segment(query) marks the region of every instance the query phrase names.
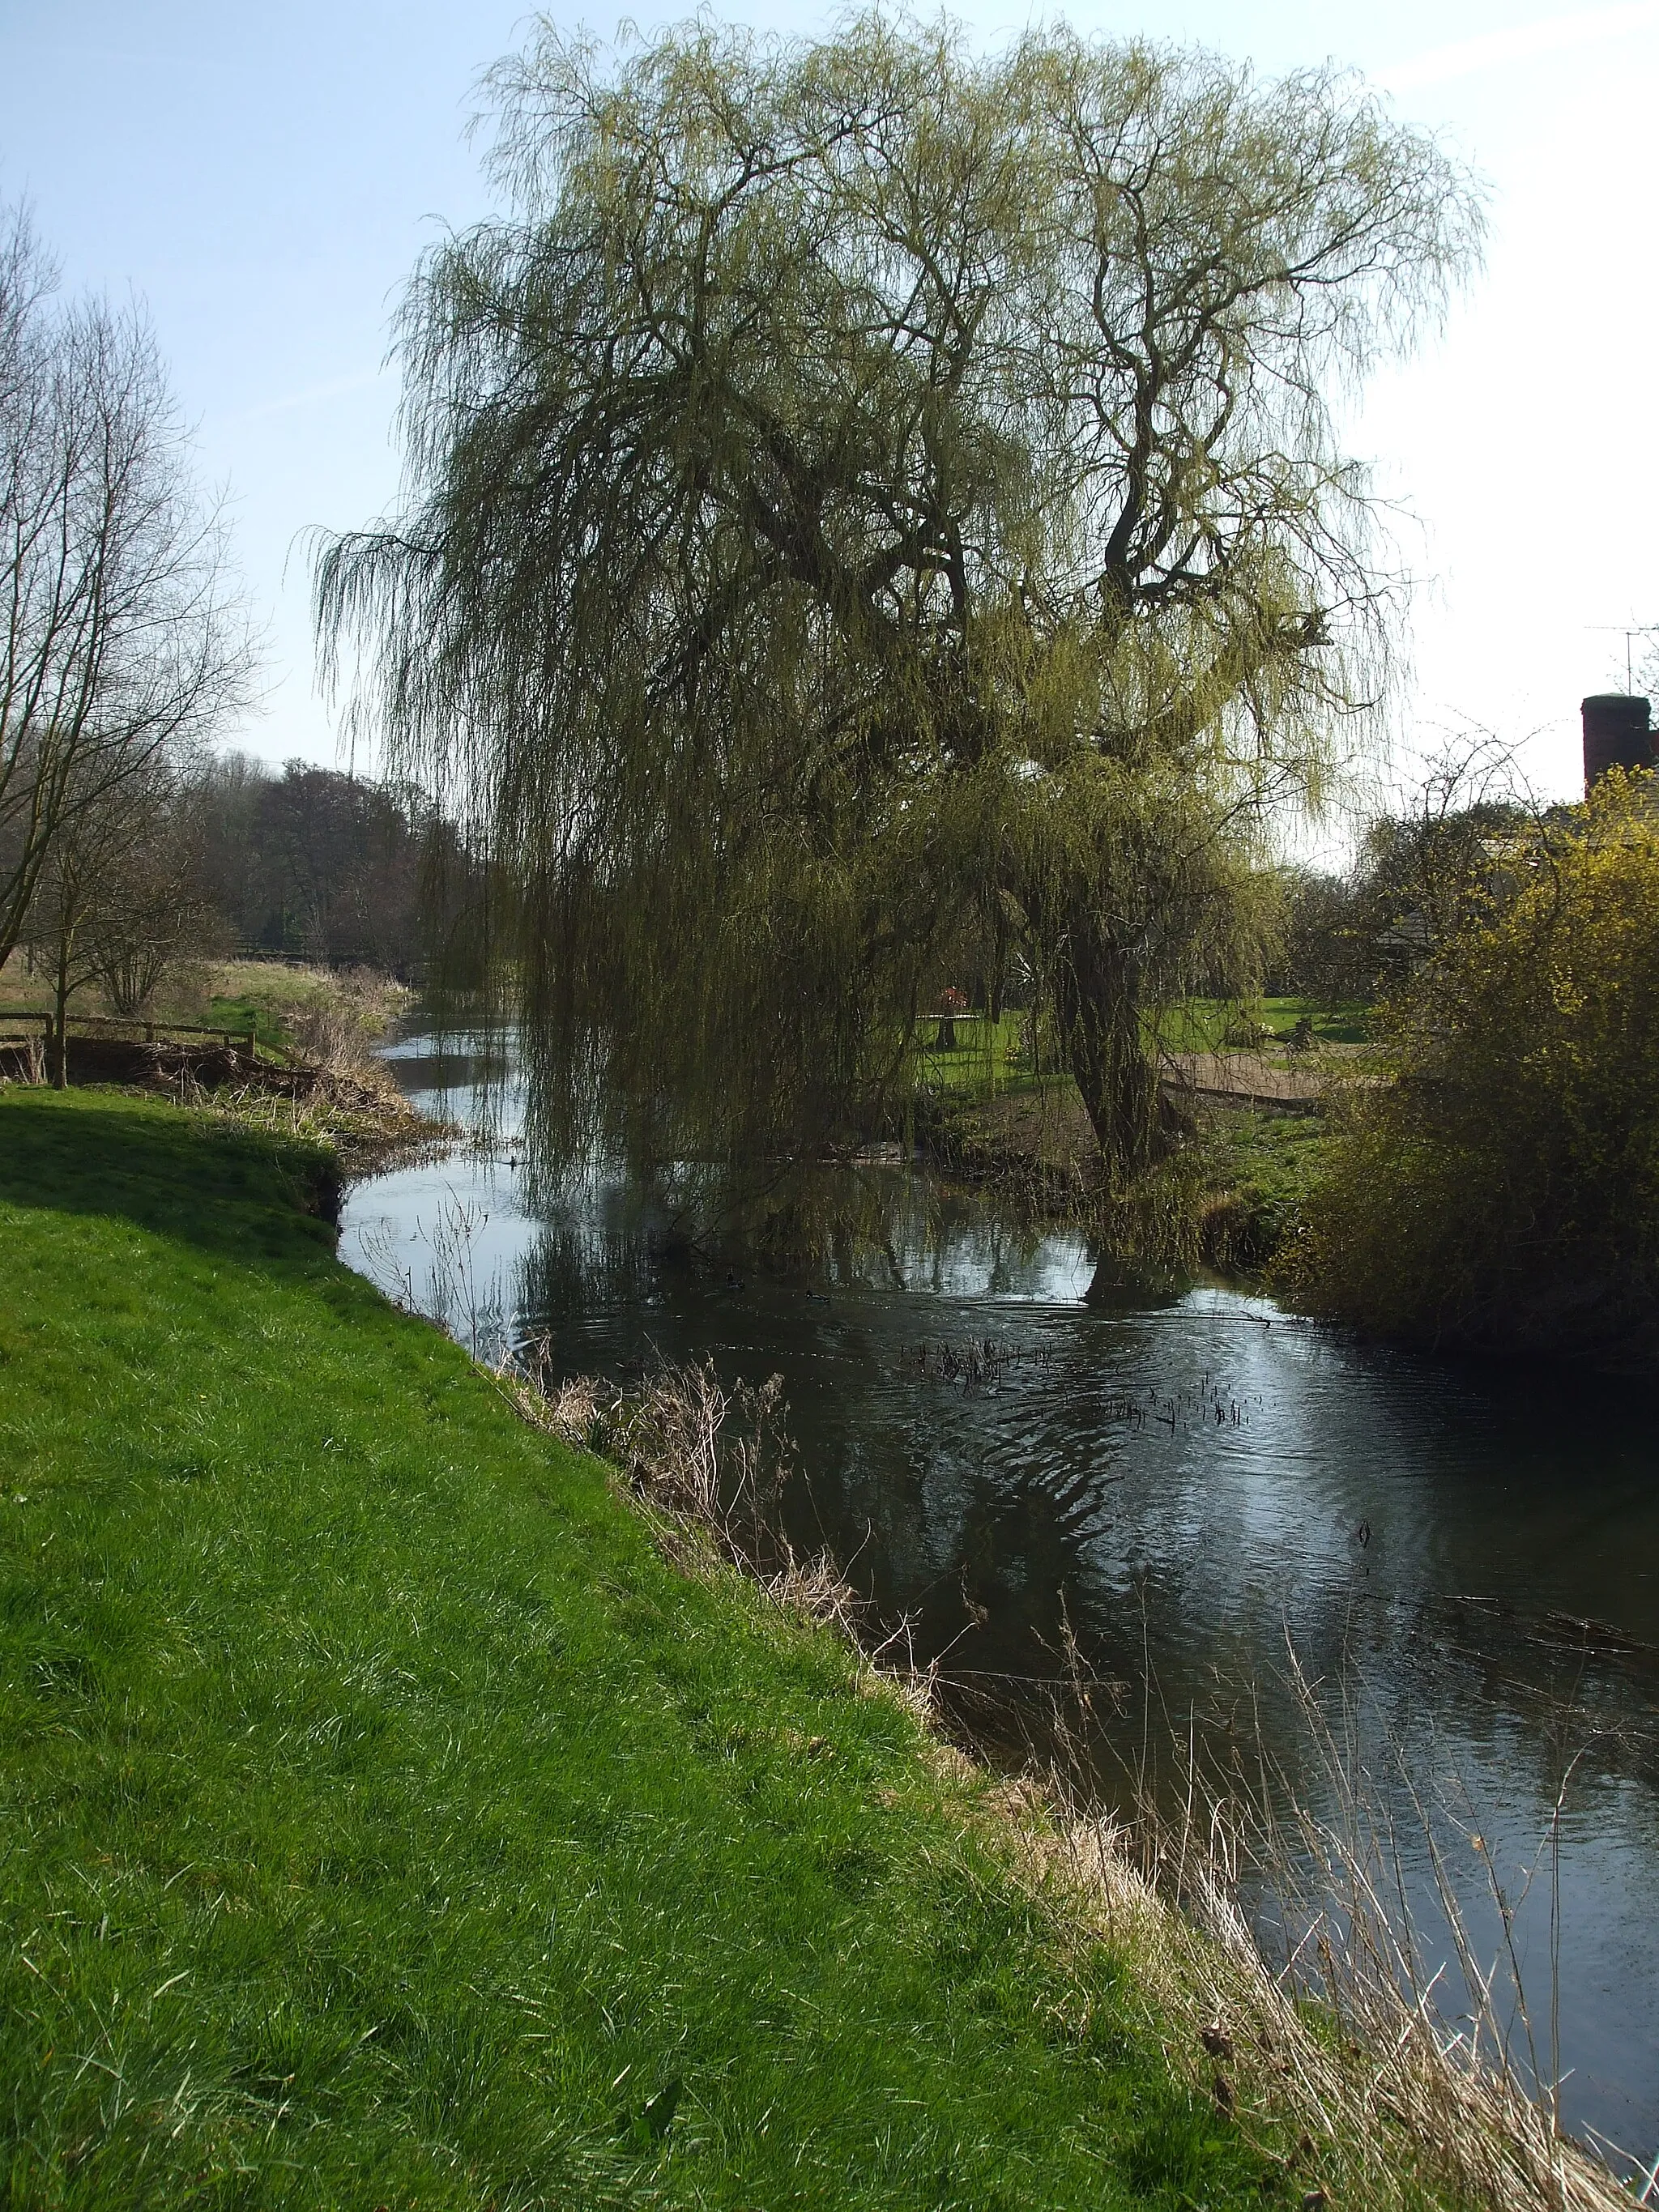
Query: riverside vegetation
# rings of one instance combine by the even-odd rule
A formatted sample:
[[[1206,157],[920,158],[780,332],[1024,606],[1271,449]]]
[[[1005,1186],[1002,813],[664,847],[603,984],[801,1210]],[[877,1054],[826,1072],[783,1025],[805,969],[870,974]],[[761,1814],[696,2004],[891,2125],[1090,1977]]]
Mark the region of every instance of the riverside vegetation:
[[[1392,1334],[1651,1370],[1659,1359],[1659,839],[1651,774],[1614,772],[1600,780],[1587,801],[1510,840],[1478,902],[1381,1015],[1384,1066],[1391,1078],[1346,1099],[1279,1279],[1310,1310]]]
[[[141,1012],[124,1011],[125,1018],[140,1025],[190,1024],[223,1029],[322,1065],[366,1065],[370,1050],[410,1003],[412,994],[386,975],[365,966],[336,969],[319,964],[268,959],[201,959],[178,962],[170,966]],[[51,976],[16,954],[0,969],[0,1006],[46,1012],[52,1000]],[[92,990],[82,1009],[101,1020],[125,1017],[105,991]]]
[[[0,1095],[0,1359],[7,1443],[3,1656],[7,1787],[3,2039],[9,2197],[15,2204],[1036,2204],[1300,2203],[1316,2179],[1273,2158],[1214,2097],[1203,2054],[1148,2004],[1121,1949],[1066,1915],[996,1821],[991,1785],[936,1754],[901,1699],[878,1692],[848,1645],[790,1617],[729,1572],[677,1570],[592,1460],[526,1425],[460,1349],[338,1265],[327,1224],[305,1210],[330,1164],[321,1149],[117,1093]]]
[[[9,1452],[0,1538],[0,1706],[8,1747],[3,2053],[9,2194],[15,2204],[1133,2204],[1612,2205],[1618,2191],[1510,2083],[1446,2062],[1432,2014],[1394,1979],[1385,1923],[1332,1972],[1335,2017],[1266,1972],[1202,1833],[1175,1839],[1174,1913],[1134,1871],[1115,1833],[973,1769],[923,1725],[914,1686],[885,1679],[820,1619],[844,1604],[828,1563],[792,1564],[766,1588],[708,1537],[714,1409],[671,1389],[640,1409],[491,1372],[338,1264],[323,1215],[337,1164],[325,1146],[128,1094],[0,1092],[0,1376]],[[642,1501],[582,1441],[623,1462]]]
[[[1644,1373],[1659,1365],[1659,832],[1650,773],[1613,771],[1583,803],[1529,818],[1510,807],[1493,836],[1476,809],[1452,822],[1467,849],[1445,894],[1450,911],[1364,1017],[1371,1043],[1360,1047],[1328,1022],[1299,1056],[1325,1085],[1314,1113],[1289,1116],[1226,1107],[1192,1109],[1187,1142],[1127,1191],[1103,1184],[1078,1138],[1080,1117],[1054,1086],[1031,1099],[969,1102],[964,1083],[940,1091],[933,1117],[937,1146],[946,1163],[1028,1185],[1038,1202],[1066,1206],[1143,1255],[1255,1274],[1306,1312],[1382,1335]]]
[[[362,968],[343,971],[263,961],[180,963],[141,1017],[101,1016],[90,1025],[71,1016],[64,1072],[71,1083],[111,1080],[248,1126],[319,1139],[330,1146],[343,1172],[357,1173],[392,1156],[422,1150],[447,1133],[410,1108],[370,1049],[409,1003],[410,993],[383,975]],[[51,1063],[36,1029],[0,1018],[0,1075],[40,1080]],[[0,993],[9,1011],[31,1013],[45,1009],[50,987],[15,958],[0,973]],[[233,1048],[192,1034],[200,1029],[219,1030]]]

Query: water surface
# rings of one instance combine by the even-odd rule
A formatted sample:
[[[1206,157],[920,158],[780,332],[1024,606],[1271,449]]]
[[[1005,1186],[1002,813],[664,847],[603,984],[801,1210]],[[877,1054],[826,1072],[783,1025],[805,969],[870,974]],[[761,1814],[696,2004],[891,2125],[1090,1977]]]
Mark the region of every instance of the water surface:
[[[951,1193],[905,1166],[852,1169],[885,1234],[795,1273],[670,1249],[623,1183],[596,1176],[556,1201],[532,1202],[516,1147],[510,1093],[495,1148],[393,1172],[355,1188],[343,1211],[342,1255],[488,1352],[544,1335],[558,1373],[631,1377],[664,1360],[711,1359],[726,1384],[781,1376],[799,1469],[781,1506],[795,1543],[828,1547],[921,1665],[938,1660],[956,1717],[1009,1757],[1047,1746],[1048,1716],[1073,1643],[1091,1681],[1090,1771],[1107,1798],[1149,1764],[1167,1776],[1190,1727],[1219,1759],[1263,1752],[1318,1811],[1336,1818],[1340,1797],[1290,1681],[1291,1652],[1399,1840],[1403,1872],[1432,1948],[1437,1923],[1423,1824],[1437,1830],[1484,1957],[1503,1948],[1492,1882],[1517,1907],[1514,1936],[1542,2070],[1551,2070],[1552,1921],[1559,1933],[1558,2019],[1565,2118],[1649,2166],[1659,2147],[1659,1410],[1648,1390],[1538,1370],[1484,1368],[1344,1342],[1234,1288],[1200,1285],[1158,1296],[1116,1286],[1081,1237],[1027,1232],[985,1198]],[[391,1062],[416,1103],[464,1120],[476,1107],[469,1055],[409,1038]]]

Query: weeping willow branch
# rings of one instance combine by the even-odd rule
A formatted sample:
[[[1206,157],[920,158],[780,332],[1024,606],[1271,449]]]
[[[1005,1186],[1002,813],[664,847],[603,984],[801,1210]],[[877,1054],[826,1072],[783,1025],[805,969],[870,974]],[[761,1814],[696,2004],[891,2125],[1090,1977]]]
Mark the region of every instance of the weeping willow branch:
[[[1019,957],[1048,992],[1109,1168],[1133,1171],[1159,1142],[1149,1037],[1168,999],[1250,958],[1249,902],[1238,899],[1270,799],[1318,787],[1340,726],[1380,695],[1394,584],[1376,553],[1364,477],[1337,449],[1329,399],[1434,316],[1477,249],[1477,196],[1431,143],[1392,123],[1352,81],[1318,72],[1265,86],[1212,57],[1038,33],[984,61],[957,36],[866,16],[820,44],[769,40],[699,23],[608,54],[545,27],[492,78],[495,176],[511,212],[439,246],[416,270],[400,320],[408,489],[401,516],[319,548],[315,607],[327,668],[361,655],[356,712],[373,718],[399,772],[447,793],[489,860],[496,971],[527,1025],[550,1140],[566,1148],[606,1132],[645,1158],[798,1150],[862,1124],[910,1079],[915,1020],[945,984]]]

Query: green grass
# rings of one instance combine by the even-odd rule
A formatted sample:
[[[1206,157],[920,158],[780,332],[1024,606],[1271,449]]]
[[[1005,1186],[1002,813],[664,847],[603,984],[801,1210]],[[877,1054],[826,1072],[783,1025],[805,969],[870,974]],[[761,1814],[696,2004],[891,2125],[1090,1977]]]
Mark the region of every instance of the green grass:
[[[920,1078],[928,1091],[957,1101],[984,1099],[1010,1092],[1032,1091],[1071,1081],[1070,1075],[1052,1065],[1054,1048],[1045,1036],[1043,1072],[1034,1072],[1024,1045],[1030,1017],[1019,1010],[1009,1010],[994,1023],[987,1018],[957,1018],[956,1048],[940,1051],[933,1042],[937,1026],[931,1021],[922,1025],[927,1041],[921,1051]]]
[[[957,1045],[953,1049],[939,1050],[934,1041],[939,1025],[932,1021],[922,1024],[921,1079],[931,1090],[991,1095],[1030,1073],[1021,1061],[1020,1042],[1023,1014],[1011,1010],[994,1023],[988,1018],[957,1017],[956,1026]]]
[[[1206,1256],[1214,1263],[1253,1273],[1267,1266],[1299,1225],[1304,1203],[1327,1159],[1328,1126],[1321,1115],[1274,1115],[1229,1107],[1209,1114],[1201,1130],[1201,1208],[1206,1214]]]
[[[252,1030],[261,1048],[304,1056],[319,1043],[319,1030],[372,1042],[407,1008],[411,994],[389,979],[364,971],[336,973],[319,966],[296,967],[273,961],[182,960],[164,975],[153,1000],[137,1018],[152,1021],[163,1030],[171,1024],[216,1029],[243,1039]],[[52,1004],[52,981],[45,967],[30,973],[21,955],[15,955],[0,968],[0,1005],[44,1012]],[[88,983],[71,1000],[70,1015],[108,1018],[117,1012],[100,986]]]
[[[278,1048],[285,1042],[286,1033],[281,1015],[245,994],[215,994],[208,999],[204,1020],[208,1026],[219,1026],[243,1036],[252,1029],[260,1044]]]
[[[1222,2207],[1262,2203],[1263,2163],[1230,2122],[1172,2075],[1122,1964],[1030,1895],[969,1782],[945,1779],[895,1701],[858,1693],[852,1657],[831,1638],[796,1627],[733,1577],[676,1573],[598,1468],[520,1425],[458,1348],[336,1263],[327,1227],[299,1211],[316,1159],[213,1121],[119,1095],[0,1093],[0,2066],[9,2206],[457,2206]]]
[[[1370,1017],[1372,1010],[1369,1000],[1350,1000],[1330,1006],[1304,996],[1267,997],[1260,1001],[1262,1024],[1275,1032],[1287,1033],[1304,1017],[1310,1022],[1316,1040],[1361,1044],[1370,1041]]]
[[[1265,1042],[1288,1038],[1302,1018],[1310,1021],[1315,1042],[1354,1043],[1369,1041],[1368,1006],[1358,1001],[1331,1006],[1304,998],[1279,996],[1249,1001],[1191,999],[1170,1010],[1158,1026],[1161,1042],[1169,1051],[1214,1052],[1246,1045],[1252,1024],[1269,1033]],[[1009,1011],[994,1025],[988,1020],[958,1020],[957,1049],[942,1052],[932,1047],[933,1026],[924,1025],[929,1042],[921,1055],[921,1075],[927,1088],[945,1100],[959,1103],[1069,1082],[1065,1073],[1034,1073],[1020,1047],[1026,1015]],[[1051,1058],[1055,1049],[1050,1038],[1045,1050]]]
[[[1270,996],[1246,1002],[1227,1000],[1191,999],[1173,1008],[1162,1022],[1162,1040],[1170,1050],[1214,1052],[1245,1043],[1252,1023],[1270,1033],[1267,1042],[1287,1038],[1301,1019],[1308,1019],[1316,1042],[1352,1043],[1369,1042],[1369,1005],[1357,1000],[1328,1006],[1316,1000],[1297,996]]]

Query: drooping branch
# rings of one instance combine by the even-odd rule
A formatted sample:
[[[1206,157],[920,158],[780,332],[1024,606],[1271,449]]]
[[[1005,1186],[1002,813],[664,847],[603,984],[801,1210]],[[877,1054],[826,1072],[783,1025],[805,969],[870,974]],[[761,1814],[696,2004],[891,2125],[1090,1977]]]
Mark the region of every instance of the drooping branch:
[[[403,771],[459,797],[514,891],[520,1007],[568,1091],[602,1065],[635,1131],[705,1152],[817,1141],[884,1096],[915,1015],[988,926],[1017,927],[1075,1016],[1061,1016],[1105,1153],[1123,1164],[1146,1155],[1147,1023],[1159,1003],[1219,964],[1254,808],[1286,777],[1316,778],[1338,720],[1377,694],[1390,598],[1362,477],[1337,447],[1330,397],[1435,309],[1474,254],[1479,209],[1464,178],[1346,80],[1316,73],[1265,86],[1206,56],[1034,34],[994,61],[871,17],[815,46],[699,27],[606,58],[546,32],[495,78],[501,126],[492,166],[517,208],[428,258],[404,311],[408,510],[385,529],[325,547],[316,582],[324,645],[366,647],[373,710]]]

